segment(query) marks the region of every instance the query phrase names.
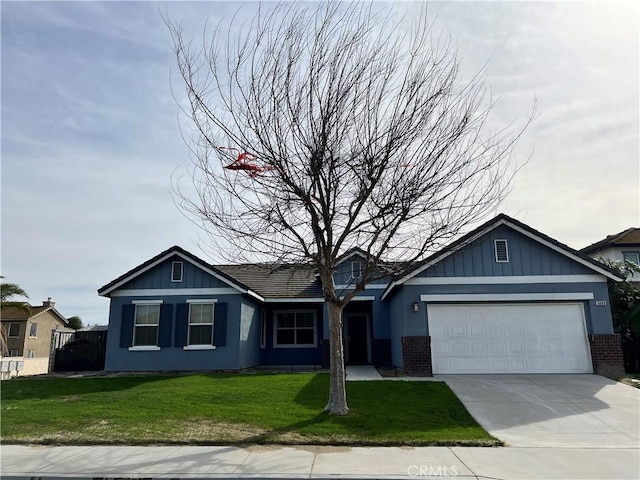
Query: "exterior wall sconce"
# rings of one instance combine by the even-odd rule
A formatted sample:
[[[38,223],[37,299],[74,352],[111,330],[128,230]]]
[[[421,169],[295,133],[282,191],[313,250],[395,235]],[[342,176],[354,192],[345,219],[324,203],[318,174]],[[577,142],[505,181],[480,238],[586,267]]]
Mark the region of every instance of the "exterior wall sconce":
[[[413,302],[412,307],[413,312],[418,312],[419,310],[419,303],[417,302]]]

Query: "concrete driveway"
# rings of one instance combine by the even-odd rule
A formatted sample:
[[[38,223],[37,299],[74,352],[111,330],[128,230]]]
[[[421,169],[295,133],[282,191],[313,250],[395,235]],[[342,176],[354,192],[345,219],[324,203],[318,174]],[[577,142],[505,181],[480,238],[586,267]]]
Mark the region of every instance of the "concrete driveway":
[[[522,375],[441,375],[436,377],[446,382],[478,422],[490,433],[512,447],[551,447],[637,449],[640,445],[640,390],[597,375],[541,374]]]

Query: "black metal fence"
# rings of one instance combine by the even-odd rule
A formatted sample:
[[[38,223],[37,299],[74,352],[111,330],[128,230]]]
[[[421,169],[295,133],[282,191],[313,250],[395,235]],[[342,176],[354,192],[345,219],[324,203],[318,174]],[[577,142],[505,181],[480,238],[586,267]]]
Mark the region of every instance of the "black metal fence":
[[[79,331],[75,332],[55,332],[53,340],[54,342],[54,354],[53,371],[58,372],[81,371],[95,371],[104,370],[105,362],[107,331]]]

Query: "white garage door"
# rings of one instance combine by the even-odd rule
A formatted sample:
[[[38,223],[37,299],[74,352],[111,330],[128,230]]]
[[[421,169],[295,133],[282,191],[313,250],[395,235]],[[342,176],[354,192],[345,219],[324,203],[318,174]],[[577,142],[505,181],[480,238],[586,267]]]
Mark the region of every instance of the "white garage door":
[[[585,327],[583,308],[581,304],[494,304],[444,305],[428,305],[428,319],[431,341],[433,374],[498,373],[592,373],[592,366]]]

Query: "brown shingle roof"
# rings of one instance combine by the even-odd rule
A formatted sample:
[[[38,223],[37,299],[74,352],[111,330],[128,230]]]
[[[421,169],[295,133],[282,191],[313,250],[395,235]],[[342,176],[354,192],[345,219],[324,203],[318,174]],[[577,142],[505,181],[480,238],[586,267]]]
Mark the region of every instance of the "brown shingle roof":
[[[640,246],[640,228],[632,227],[613,235],[610,235],[603,239],[580,250],[582,253],[589,254],[611,247],[618,246],[629,246],[636,245]]]
[[[62,323],[66,325],[68,323],[64,316],[61,315],[54,307],[46,305],[39,306],[30,306],[30,314],[16,307],[0,307],[0,318],[3,320],[26,320],[34,317],[48,310],[49,310],[62,321]],[[24,305],[30,305],[26,301]]]
[[[320,283],[316,278],[314,269],[308,265],[290,264],[281,265],[269,264],[245,264],[241,265],[219,265],[215,267],[246,285],[252,290],[263,297],[274,298],[322,298],[322,291]]]

